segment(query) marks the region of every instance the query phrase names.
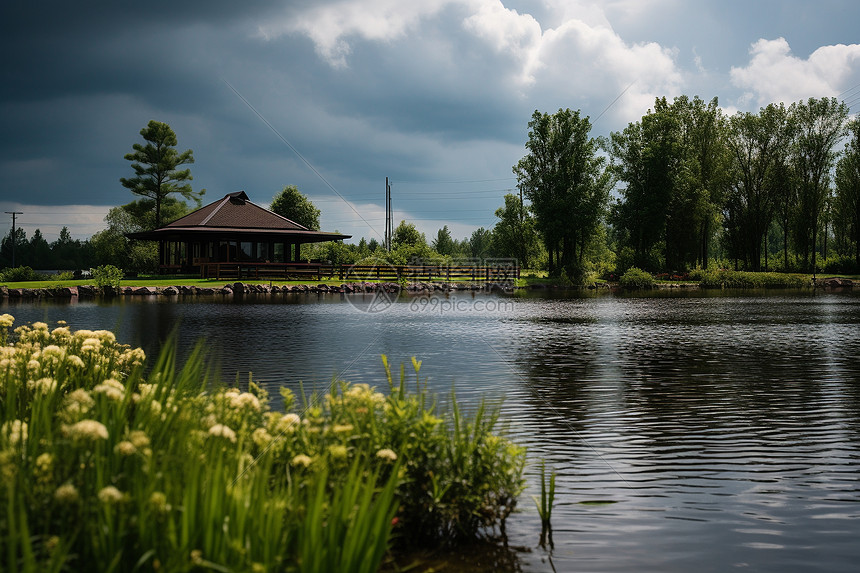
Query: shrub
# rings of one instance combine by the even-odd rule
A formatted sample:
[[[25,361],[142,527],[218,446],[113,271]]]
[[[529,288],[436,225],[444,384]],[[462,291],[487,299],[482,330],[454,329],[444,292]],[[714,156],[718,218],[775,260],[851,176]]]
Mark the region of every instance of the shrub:
[[[655,284],[655,279],[651,274],[636,267],[631,267],[620,278],[619,283],[621,287],[629,289],[651,289]]]
[[[860,269],[854,256],[842,255],[844,256],[833,256],[829,257],[820,264],[820,267],[824,273],[831,274],[857,274]]]
[[[96,285],[101,288],[108,287],[118,288],[124,275],[122,270],[112,265],[103,265],[89,270],[90,271]]]
[[[25,266],[11,268],[6,268],[0,271],[0,282],[20,282],[41,281],[64,280],[69,280],[73,278],[73,273],[70,271],[62,272],[55,275],[36,272],[31,267]]]
[[[810,286],[810,280],[806,275],[766,272],[749,272],[720,269],[721,270],[695,271],[690,273],[691,278],[695,277],[701,288],[735,288],[739,289],[762,288],[799,288]]]
[[[33,281],[40,280],[41,276],[28,266],[18,266],[20,267],[6,268],[0,272],[0,279],[4,282],[14,282]]]
[[[110,331],[77,330],[36,323],[14,329],[12,344],[3,348],[0,376],[0,471],[5,487],[0,488],[0,570],[105,571],[109,570],[378,571],[395,531],[400,539],[442,540],[496,526],[511,512],[522,489],[523,450],[494,433],[499,410],[483,406],[466,416],[453,399],[450,412],[442,413],[424,389],[408,392],[403,371],[396,385],[385,362],[389,394],[384,394],[365,384],[338,383],[329,394],[309,396],[297,411],[294,393],[283,388],[284,413],[271,410],[267,392],[250,381],[245,391],[214,384],[199,346],[181,369],[176,366],[175,351],[169,344],[144,378],[144,352],[118,343]],[[0,342],[5,346],[14,317],[1,315]],[[421,363],[414,361],[416,380]]]

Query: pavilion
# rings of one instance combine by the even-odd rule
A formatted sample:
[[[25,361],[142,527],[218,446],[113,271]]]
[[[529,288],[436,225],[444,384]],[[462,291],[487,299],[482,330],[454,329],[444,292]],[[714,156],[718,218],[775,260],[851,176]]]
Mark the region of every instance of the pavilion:
[[[155,230],[127,234],[132,239],[159,241],[159,270],[163,273],[199,273],[203,276],[219,276],[226,271],[235,270],[240,276],[244,270],[259,274],[261,269],[268,274],[309,271],[308,264],[301,262],[301,244],[348,239],[350,235],[311,230],[295,222],[251,202],[244,191],[227,194],[222,198]]]

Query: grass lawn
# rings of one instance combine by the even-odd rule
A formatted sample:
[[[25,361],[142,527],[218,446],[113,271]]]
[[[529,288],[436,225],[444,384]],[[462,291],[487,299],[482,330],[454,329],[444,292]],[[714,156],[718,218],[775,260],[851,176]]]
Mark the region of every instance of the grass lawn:
[[[341,280],[336,277],[319,281],[311,279],[296,280],[266,279],[255,280],[246,278],[238,279],[206,279],[195,277],[142,276],[122,280],[119,286],[126,287],[152,286],[157,287],[179,286],[218,287],[237,282],[249,284],[298,285],[306,284],[311,285],[339,285],[347,283],[365,282],[354,278]],[[0,283],[0,286],[5,286],[9,288],[52,288],[91,285],[95,282],[91,279],[69,280],[25,281]],[[470,278],[453,278],[450,282],[473,283]],[[416,282],[445,282],[438,279],[431,281],[419,278]],[[380,282],[392,282],[387,279]],[[546,282],[544,278],[542,282]]]
[[[153,277],[139,277],[121,280],[121,286],[125,287],[152,286],[158,287],[177,286],[219,287],[237,282],[235,279],[227,279],[175,278]],[[1,285],[10,288],[52,288],[91,285],[95,284],[92,279],[81,279],[83,280],[47,281],[25,281],[4,283]],[[345,282],[336,279],[319,281],[311,280],[296,280],[292,281],[276,280],[252,280],[243,278],[239,282],[246,284],[267,284],[290,285],[309,284],[318,285],[322,284],[333,285],[339,285]]]

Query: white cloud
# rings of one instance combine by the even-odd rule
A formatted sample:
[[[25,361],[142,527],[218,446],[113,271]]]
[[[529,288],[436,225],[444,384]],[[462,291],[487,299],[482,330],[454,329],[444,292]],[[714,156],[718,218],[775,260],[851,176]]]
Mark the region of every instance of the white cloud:
[[[522,95],[529,89],[556,94],[570,101],[571,95],[594,98],[607,104],[625,87],[636,82],[618,109],[626,116],[644,112],[657,95],[677,95],[682,82],[675,51],[653,42],[628,44],[612,29],[606,10],[630,15],[631,5],[624,0],[607,5],[591,0],[572,2],[547,2],[548,17],[556,27],[544,27],[534,16],[505,7],[501,0],[432,0],[416,3],[397,1],[343,0],[291,14],[285,21],[260,27],[265,38],[273,38],[286,33],[302,33],[314,42],[318,54],[334,68],[347,67],[352,42],[359,38],[376,42],[388,42],[402,38],[419,29],[423,22],[451,7],[458,7],[463,14],[461,30],[484,43],[487,50],[508,59],[507,69]],[[438,43],[446,42],[451,45],[437,47],[438,52],[447,52],[455,42],[456,29],[448,29],[433,39]],[[665,5],[670,0],[657,0],[658,5]],[[449,64],[457,65],[456,57]]]
[[[731,81],[736,87],[746,90],[739,103],[755,101],[760,107],[773,102],[790,103],[811,97],[833,97],[857,82],[860,71],[860,44],[823,46],[817,49],[805,60],[793,55],[788,42],[783,37],[775,40],[760,39],[750,47],[751,58],[748,66],[731,68]]]
[[[423,0],[419,2],[404,2],[400,0],[343,0],[316,6],[306,11],[290,12],[280,21],[260,26],[259,31],[262,37],[270,39],[289,33],[301,33],[307,35],[314,43],[318,54],[335,68],[347,67],[347,57],[352,51],[348,38],[354,36],[373,41],[390,41],[404,36],[424,18],[435,14],[457,0]]]
[[[535,18],[527,14],[520,14],[515,10],[505,8],[499,0],[482,1],[477,11],[465,19],[463,23],[465,29],[486,42],[497,52],[508,54],[519,64],[520,73],[519,82],[525,84],[530,84],[534,81],[533,70],[540,65],[536,58],[540,47],[542,35],[541,27]]]
[[[545,32],[539,58],[543,66],[538,78],[539,84],[558,93],[561,99],[579,96],[590,100],[589,113],[593,117],[602,111],[602,107],[610,104],[613,97],[632,84],[630,89],[616,106],[613,115],[632,121],[652,105],[655,96],[679,94],[682,84],[682,76],[675,63],[675,52],[654,42],[629,45],[610,28],[591,26],[580,20],[568,20],[561,27]]]

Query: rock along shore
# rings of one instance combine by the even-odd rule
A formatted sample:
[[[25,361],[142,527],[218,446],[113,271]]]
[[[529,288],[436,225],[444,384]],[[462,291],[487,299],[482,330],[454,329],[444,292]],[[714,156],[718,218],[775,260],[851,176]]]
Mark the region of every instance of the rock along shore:
[[[393,282],[374,283],[370,282],[356,282],[337,285],[318,284],[278,285],[255,284],[236,282],[217,287],[177,286],[158,287],[150,286],[129,286],[116,288],[108,287],[102,288],[92,285],[46,288],[11,288],[0,286],[0,297],[14,299],[36,299],[45,298],[60,299],[129,296],[180,296],[308,293],[333,293],[337,294],[387,292],[393,293],[403,289],[415,293],[467,291],[500,292],[511,292],[515,288],[512,284],[458,283],[410,283],[405,287]],[[850,289],[859,284],[850,279],[830,277],[817,279],[814,286],[818,288],[838,290]],[[535,290],[593,289],[618,289],[617,284],[604,283],[578,287],[563,287],[558,285],[538,283],[519,288]],[[657,289],[699,289],[699,284],[685,283],[657,284]]]
[[[129,296],[182,296],[311,293],[334,293],[338,294],[355,293],[396,292],[403,288],[397,283],[345,283],[338,285],[316,284],[286,285],[271,285],[236,282],[226,284],[220,287],[172,286],[163,287],[145,286],[107,287],[101,288],[91,285],[48,288],[11,288],[0,286],[0,296],[5,298],[34,299],[47,298],[60,299]],[[513,285],[467,283],[410,283],[404,289],[409,292],[498,291],[513,291]]]

